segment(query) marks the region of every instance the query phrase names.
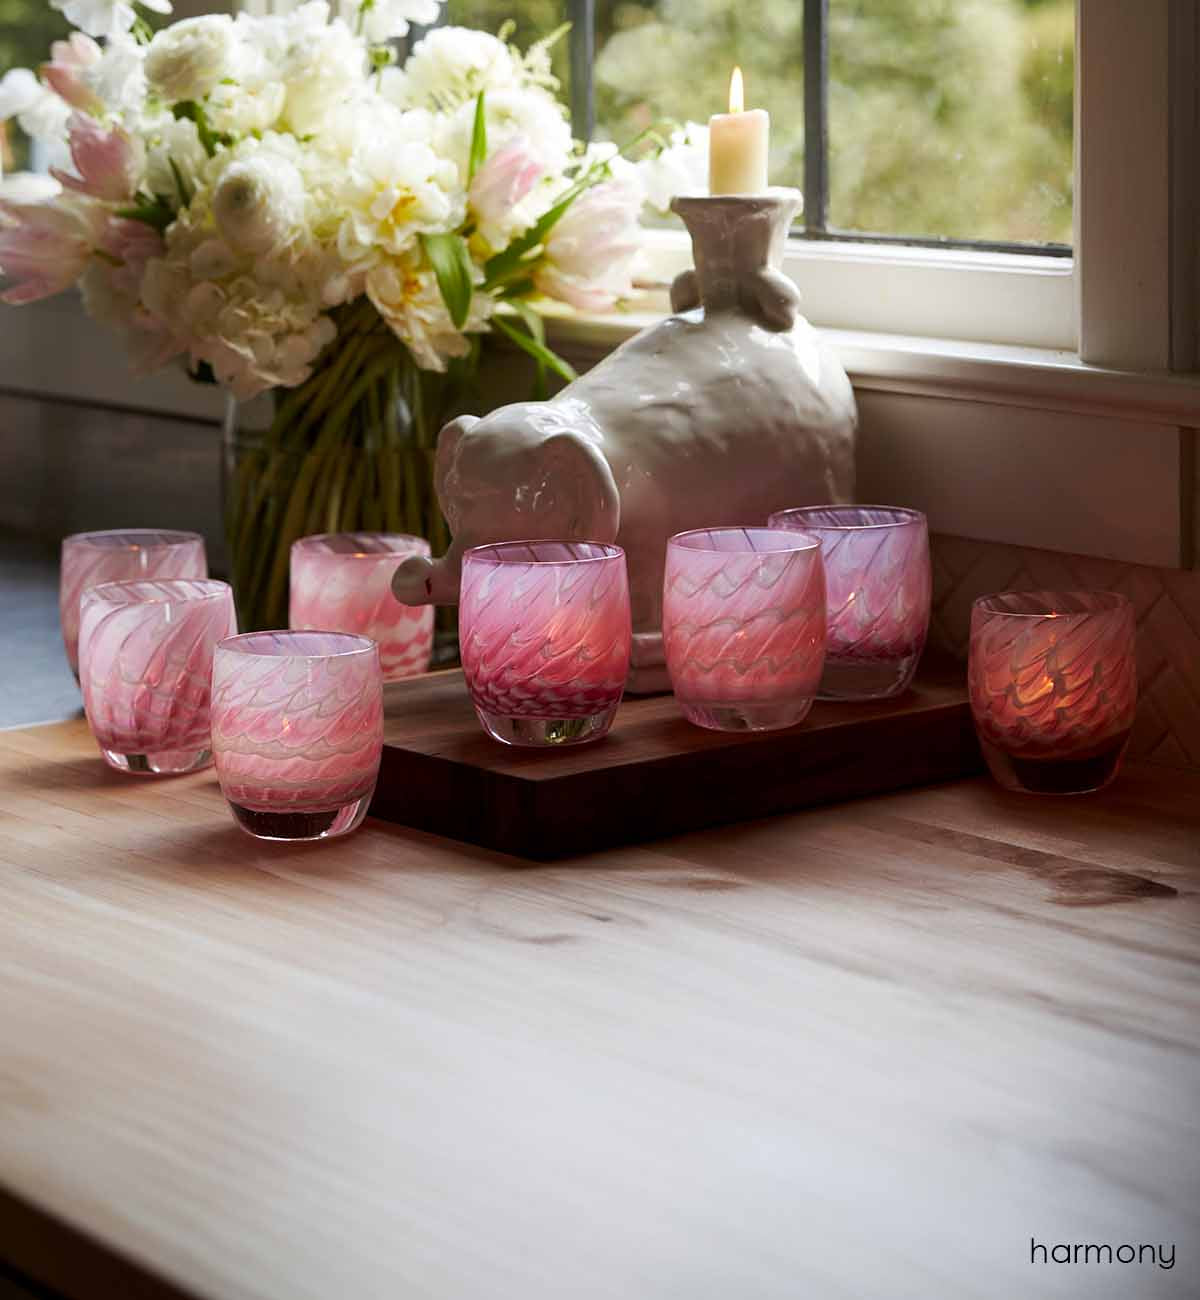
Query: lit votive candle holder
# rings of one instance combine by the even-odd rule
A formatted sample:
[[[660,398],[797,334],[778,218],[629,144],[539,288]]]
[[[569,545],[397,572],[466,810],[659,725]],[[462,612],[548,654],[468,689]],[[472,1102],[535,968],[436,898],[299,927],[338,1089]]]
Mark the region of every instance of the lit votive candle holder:
[[[74,534],[63,539],[61,550],[59,597],[60,623],[68,664],[78,680],[78,650],[80,597],[90,587],[110,582],[136,579],[207,578],[208,572],[204,540],[199,534],[175,530],[127,529]]]
[[[819,540],[801,533],[757,527],[733,527],[683,532],[668,541],[664,586],[663,627],[665,659],[675,695],[686,718],[701,727],[724,731],[765,731],[790,727],[802,721],[809,712],[821,678],[825,643],[825,583]]]
[[[482,726],[493,739],[516,746],[559,746],[598,740],[609,731],[623,694],[631,652],[631,613],[625,552],[618,546],[578,541],[518,541],[470,548],[463,556],[459,611],[460,654],[467,686]]]
[[[250,633],[224,640],[216,649],[213,671],[212,720],[213,747],[219,784],[238,824],[255,838],[287,841],[316,840],[342,835],[355,829],[364,819],[377,781],[383,740],[382,678],[377,644],[369,638],[340,632],[293,630]]]
[[[1046,794],[1082,793],[1102,789],[1116,775],[1133,726],[1137,696],[1134,611],[1129,601],[1115,592],[1008,592],[976,599],[972,610],[968,672],[970,703],[984,756],[995,779],[1007,789]]]
[[[162,579],[108,583],[86,589],[82,595],[78,646],[80,679],[88,723],[108,765],[135,774],[170,775],[193,771],[211,764],[210,695],[214,651],[218,643],[237,631],[232,591],[227,583],[206,579]]]
[[[820,539],[827,587],[827,628],[826,657],[819,698],[835,700],[865,700],[889,698],[909,689],[927,637],[931,600],[931,572],[927,522],[922,512],[903,508],[851,505],[825,505],[784,510],[769,517],[770,528],[797,529]]]
[[[384,533],[343,533],[301,537],[291,546],[289,626],[295,630],[318,629],[342,631],[372,637],[379,645],[383,680],[388,683],[422,673],[429,670],[433,642],[434,606],[410,607],[400,603],[391,592],[391,578],[398,564],[409,555],[431,556],[430,542],[419,537]]]

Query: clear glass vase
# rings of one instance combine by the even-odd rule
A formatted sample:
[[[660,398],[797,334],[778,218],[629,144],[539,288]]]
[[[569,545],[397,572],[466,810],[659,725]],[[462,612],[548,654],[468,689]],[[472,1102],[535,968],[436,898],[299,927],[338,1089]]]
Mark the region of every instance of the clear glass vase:
[[[228,401],[222,437],[221,489],[230,576],[242,632],[288,627],[288,569],[291,544],[300,537],[326,532],[379,531],[406,533],[429,539],[434,554],[442,554],[450,538],[432,486],[436,437],[445,419],[460,410],[471,374],[469,360],[445,376],[418,369],[407,350],[373,314],[355,310],[339,323],[339,336],[309,380],[298,388],[273,390],[247,402]],[[452,611],[438,622],[443,633],[453,626]]]

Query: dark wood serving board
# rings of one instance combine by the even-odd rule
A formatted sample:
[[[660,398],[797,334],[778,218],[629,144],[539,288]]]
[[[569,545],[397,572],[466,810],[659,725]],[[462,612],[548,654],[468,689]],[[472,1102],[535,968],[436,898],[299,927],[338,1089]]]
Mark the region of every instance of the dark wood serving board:
[[[515,749],[494,742],[480,730],[459,669],[419,677],[385,687],[385,740],[380,777],[371,812],[375,816],[519,856],[547,860],[614,845],[957,777],[980,770],[981,760],[971,721],[961,665],[921,671],[914,688],[896,700],[862,704],[817,702],[803,725],[783,731],[750,735],[709,732],[685,722],[671,695],[626,699],[608,737],[596,743],[550,750]]]

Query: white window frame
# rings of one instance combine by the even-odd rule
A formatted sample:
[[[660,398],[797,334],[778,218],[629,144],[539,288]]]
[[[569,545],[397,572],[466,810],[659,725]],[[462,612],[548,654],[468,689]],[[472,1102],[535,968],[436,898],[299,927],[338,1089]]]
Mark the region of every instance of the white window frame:
[[[1012,406],[1044,415],[1046,439],[1062,459],[1083,455],[1075,424],[1067,434],[1054,423],[1056,414],[1118,415],[1130,428],[1172,439],[1177,447],[1174,497],[1146,500],[1145,546],[1133,526],[1116,552],[1095,540],[1096,520],[1065,504],[1061,532],[1038,532],[1039,544],[1153,563],[1190,562],[1196,434],[1200,421],[1200,375],[1164,373],[1197,370],[1198,102],[1200,23],[1193,0],[1077,0],[1075,258],[793,240],[785,258],[812,323],[826,328],[859,391],[957,401],[965,434],[970,430],[970,403]],[[133,383],[121,363],[118,346],[70,300],[0,311],[0,390],[204,418],[220,414],[220,395],[170,375]],[[551,339],[581,361],[593,360],[653,318],[642,313],[552,320]],[[689,261],[689,245],[681,232],[650,233],[651,278],[664,287]],[[939,526],[937,485],[900,480],[895,497],[911,486]],[[980,492],[988,481],[994,442],[978,448]],[[995,540],[1025,541],[1016,525],[986,534]],[[1163,543],[1163,511],[1172,515],[1176,545]],[[958,499],[942,512],[948,525],[964,515]],[[662,296],[649,302],[652,312],[666,310]]]

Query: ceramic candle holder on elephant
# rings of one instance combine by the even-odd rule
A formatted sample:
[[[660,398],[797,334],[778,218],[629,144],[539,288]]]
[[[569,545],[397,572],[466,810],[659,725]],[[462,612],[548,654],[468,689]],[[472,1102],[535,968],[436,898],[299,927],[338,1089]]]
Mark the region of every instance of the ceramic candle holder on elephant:
[[[430,556],[430,543],[422,538],[400,534],[376,533],[346,533],[309,536],[299,539],[290,547],[289,626],[296,630],[333,630],[368,636],[379,644],[383,680],[390,683],[429,670],[433,641],[433,607],[412,607],[399,603],[391,592],[391,578],[398,564],[409,556]]]
[[[508,542],[471,549],[464,555],[459,620],[460,651],[465,679],[479,720],[489,735],[506,744],[528,746],[566,745],[598,740],[608,732],[621,700],[629,667],[631,636],[629,593],[625,554],[614,545],[564,541]]]
[[[665,656],[676,698],[685,716],[700,727],[729,731],[765,731],[790,727],[804,720],[818,691],[824,658],[826,609],[824,575],[819,541],[799,533],[761,528],[727,528],[686,532],[670,539],[666,563],[663,622]]]
[[[256,838],[287,841],[331,838],[354,830],[364,818],[378,777],[383,739],[383,694],[378,645],[363,636],[327,631],[266,631],[231,637],[218,645],[213,663],[212,728],[214,758],[221,789],[239,825]]]
[[[827,591],[827,632],[825,665],[819,695],[823,699],[862,700],[889,698],[909,688],[921,657],[928,629],[932,585],[926,517],[915,509],[852,505],[808,507],[777,512],[769,518],[770,528],[800,530],[818,538],[821,544]]]
[[[972,609],[968,672],[970,703],[983,752],[993,776],[1005,788],[1043,794],[1082,793],[1102,788],[1116,775],[1134,723],[1137,695],[1134,612],[1130,601],[1116,592],[1008,592],[977,599]]]
[[[662,644],[662,592],[667,539],[682,531],[757,522],[788,506],[849,501],[853,497],[856,414],[853,393],[838,359],[799,312],[800,293],[780,269],[788,231],[800,199],[797,191],[781,189],[755,195],[679,197],[672,204],[691,232],[695,267],[679,276],[671,290],[673,314],[642,331],[547,402],[527,402],[503,407],[480,419],[463,416],[441,430],[434,480],[454,540],[446,554],[431,561],[417,556],[400,565],[392,586],[406,604],[454,603],[459,597],[462,556],[471,547],[512,539],[565,538],[618,544],[627,555],[634,636],[628,689],[640,693],[669,689]]]

